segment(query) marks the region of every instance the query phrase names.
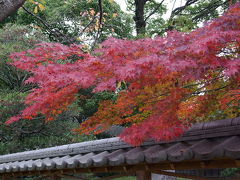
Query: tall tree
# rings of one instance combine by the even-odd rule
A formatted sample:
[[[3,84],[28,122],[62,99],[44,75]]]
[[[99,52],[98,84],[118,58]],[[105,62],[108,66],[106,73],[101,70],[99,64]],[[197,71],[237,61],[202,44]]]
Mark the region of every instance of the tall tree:
[[[135,14],[134,19],[136,26],[136,31],[138,35],[143,34],[145,34],[146,28],[146,23],[144,19],[144,8],[147,1],[148,0],[135,0]]]

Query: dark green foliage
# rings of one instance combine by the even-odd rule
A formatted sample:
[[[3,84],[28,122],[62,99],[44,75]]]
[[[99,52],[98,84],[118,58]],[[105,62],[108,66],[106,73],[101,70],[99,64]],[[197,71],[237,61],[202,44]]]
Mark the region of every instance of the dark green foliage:
[[[32,84],[25,84],[24,82],[30,75],[30,73],[19,70],[7,63],[10,63],[9,55],[13,52],[26,50],[31,48],[45,39],[42,33],[26,26],[8,25],[1,30],[0,37],[0,154],[4,154],[33,149],[36,149],[65,144],[95,139],[94,136],[81,136],[73,133],[71,129],[78,128],[79,124],[74,118],[79,112],[79,108],[74,105],[71,106],[69,110],[60,115],[56,121],[46,123],[44,117],[38,117],[32,120],[24,120],[6,126],[5,122],[11,117],[19,113],[25,106],[24,102],[25,98],[31,89],[36,86]]]
[[[5,63],[0,63],[0,89],[6,89],[13,90],[21,92],[25,92],[31,90],[35,85],[28,83],[23,82],[30,77],[30,74],[21,70],[17,69],[13,66]]]
[[[238,168],[226,168],[228,169],[224,169],[221,173],[221,176],[224,177],[230,177],[234,176],[240,172],[240,169]]]
[[[0,29],[0,59],[1,63],[3,62],[7,62],[9,59],[9,55],[14,52],[18,52],[29,49],[34,47],[34,45],[43,41],[47,41],[47,38],[43,35],[41,31],[38,31],[28,26],[9,24],[5,24],[4,28]]]
[[[24,82],[30,75],[30,74],[21,70],[19,70],[7,63],[9,63],[9,57],[10,53],[15,52],[17,52],[31,48],[36,44],[41,42],[41,40],[46,40],[41,32],[27,27],[8,24],[2,29],[0,29],[0,89],[9,90],[14,90],[20,92],[25,92],[33,88],[35,86],[31,84],[25,84]]]
[[[105,91],[103,92],[97,93],[93,93],[91,89],[84,90],[84,89],[79,92],[79,97],[77,102],[76,102],[79,109],[79,113],[77,117],[76,115],[75,117],[79,122],[80,123],[84,121],[89,117],[93,115],[98,109],[99,102],[106,100],[115,99],[117,95],[114,93]]]
[[[36,149],[65,144],[90,140],[94,139],[94,136],[85,136],[74,134],[71,129],[78,128],[79,124],[72,118],[77,112],[72,108],[68,111],[64,112],[56,121],[45,122],[44,117],[38,117],[32,120],[24,120],[8,125],[4,124],[5,121],[12,116],[15,115],[25,107],[24,103],[24,99],[27,93],[23,93],[15,91],[6,91],[0,91],[0,150],[0,154],[12,153],[15,152],[28,150],[32,149]]]

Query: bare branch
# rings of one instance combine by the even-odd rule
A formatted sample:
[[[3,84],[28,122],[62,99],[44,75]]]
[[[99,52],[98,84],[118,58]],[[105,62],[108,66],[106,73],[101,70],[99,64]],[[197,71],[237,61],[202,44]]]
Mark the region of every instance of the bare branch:
[[[179,14],[189,6],[197,2],[198,1],[200,0],[187,0],[185,4],[184,5],[174,9],[171,13],[169,20],[170,21],[172,21],[170,20],[174,18],[173,17]]]
[[[94,22],[97,16],[94,16],[92,20],[87,24],[81,32],[80,34],[83,34],[88,27]]]
[[[34,17],[42,23],[47,29],[47,30],[57,38],[59,39],[61,36],[64,40],[65,41],[70,44],[73,43],[74,43],[74,39],[68,37],[57,29],[53,29],[50,24],[45,21],[41,18],[27,9],[28,8],[22,7],[24,10],[26,12]]]
[[[158,9],[162,6],[162,5],[165,0],[162,0],[159,4],[158,3],[156,7],[145,19],[146,22]]]
[[[192,18],[192,21],[195,21],[204,16],[205,16],[213,11],[219,7],[219,6],[224,5],[229,3],[228,0],[224,2],[219,4],[219,3],[216,2],[216,3],[211,4],[205,8],[199,11],[199,14]],[[217,1],[220,2],[222,1]]]

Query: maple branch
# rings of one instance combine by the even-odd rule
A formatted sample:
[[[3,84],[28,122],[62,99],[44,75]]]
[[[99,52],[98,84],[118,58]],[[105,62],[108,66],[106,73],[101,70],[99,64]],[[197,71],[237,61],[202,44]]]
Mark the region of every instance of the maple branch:
[[[192,84],[190,84],[180,87],[181,88],[189,88],[195,86],[197,86],[203,84],[205,85],[203,86],[202,87],[197,89],[194,93],[192,93],[193,95],[196,91],[200,90],[205,87],[210,83],[217,80],[218,79],[222,78],[223,77],[225,76],[218,76],[221,74],[221,70],[218,75],[216,76],[218,77],[212,78],[212,79],[205,82],[201,82]],[[167,91],[167,92],[154,96],[153,96],[150,98],[147,99],[149,100],[161,97],[162,96],[169,95],[170,91]],[[207,90],[205,92],[213,91],[217,90],[215,91],[222,89],[222,88],[219,89],[218,87],[217,89]],[[144,103],[151,103],[159,101],[160,100],[154,100],[152,101],[148,101]],[[204,93],[204,91],[199,91],[199,93],[197,94]],[[225,86],[224,87],[225,89]]]
[[[193,95],[198,95],[202,93],[206,93],[214,91],[217,91],[225,88],[229,86],[230,84],[214,89],[212,89],[200,91],[196,91],[191,94],[191,95],[195,96]],[[203,88],[202,86],[201,90]],[[199,90],[199,89],[198,88],[198,90]]]
[[[146,22],[156,11],[160,8],[165,0],[162,0],[158,5],[157,3],[157,7],[146,17],[144,21]]]

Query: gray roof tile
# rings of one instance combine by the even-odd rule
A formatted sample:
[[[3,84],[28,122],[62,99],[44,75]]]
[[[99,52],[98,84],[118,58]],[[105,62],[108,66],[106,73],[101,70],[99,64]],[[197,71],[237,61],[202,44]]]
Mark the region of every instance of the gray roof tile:
[[[184,134],[181,138],[168,142],[160,142],[148,141],[138,147],[134,147],[123,142],[118,138],[112,138],[73,144],[37,150],[11,154],[0,156],[0,173],[13,172],[18,172],[49,170],[76,168],[103,167],[111,166],[132,165],[146,163],[182,162],[188,160],[204,160],[220,158],[240,159],[240,118],[234,118],[236,119],[223,120],[218,122],[204,123],[196,125]]]

